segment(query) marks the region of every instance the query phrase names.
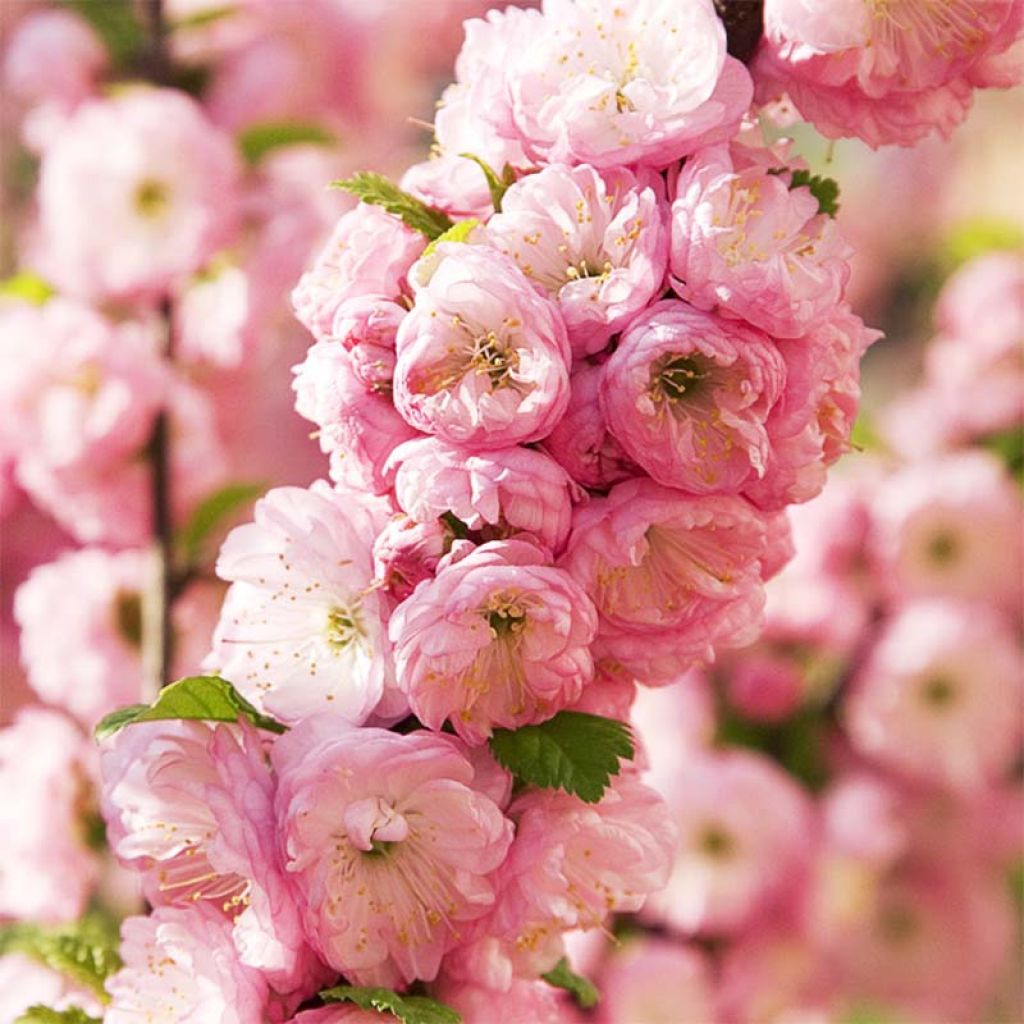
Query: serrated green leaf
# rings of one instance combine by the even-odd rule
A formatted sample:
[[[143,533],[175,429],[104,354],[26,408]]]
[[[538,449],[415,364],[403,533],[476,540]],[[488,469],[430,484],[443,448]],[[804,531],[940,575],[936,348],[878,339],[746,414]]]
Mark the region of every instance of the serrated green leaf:
[[[791,190],[800,187],[807,187],[813,196],[817,199],[820,212],[835,217],[839,209],[839,184],[833,179],[818,175],[811,175],[810,171],[803,169],[797,169],[792,172],[789,186]]]
[[[409,227],[422,233],[432,241],[454,226],[452,220],[442,211],[433,208],[401,189],[384,176],[375,172],[363,171],[348,179],[333,182],[332,187],[347,191],[366,203],[379,206],[400,219]]]
[[[234,722],[242,717],[258,728],[279,734],[286,732],[288,728],[274,719],[261,713],[228,682],[218,676],[197,676],[183,678],[166,686],[151,705],[135,705],[120,709],[104,717],[94,729],[96,739],[100,742],[128,725],[157,720],[192,720]]]
[[[89,989],[102,1000],[108,999],[103,983],[106,979],[122,966],[118,950],[118,936],[111,924],[102,918],[91,916],[67,925],[47,927],[21,922],[0,928],[0,953],[18,952],[42,963],[56,972]]]
[[[600,994],[595,985],[586,978],[573,972],[567,957],[562,957],[553,969],[541,976],[548,984],[565,990],[571,994],[579,1006],[584,1009],[590,1009],[597,1005],[600,999]]]
[[[445,242],[465,243],[475,228],[479,225],[479,221],[473,217],[457,222],[449,229],[428,244],[422,256],[428,256],[435,251],[438,245]]]
[[[41,277],[30,271],[22,271],[0,281],[0,296],[24,300],[35,305],[43,305],[55,294],[54,289]]]
[[[286,146],[304,144],[328,146],[335,143],[336,137],[324,127],[313,122],[293,121],[267,121],[253,124],[242,131],[238,137],[238,144],[245,161],[251,165],[258,164],[269,152]]]
[[[461,157],[470,160],[477,164],[485,176],[495,212],[501,212],[502,202],[505,193],[510,186],[516,182],[516,176],[514,171],[507,163],[503,169],[501,176],[487,163],[479,157],[471,153],[465,152],[458,155]]]
[[[178,545],[181,560],[186,568],[196,567],[202,564],[207,542],[234,515],[255,501],[266,489],[263,484],[250,482],[229,484],[206,497],[194,510],[179,534]]]
[[[407,1024],[461,1024],[461,1017],[456,1011],[444,1004],[425,996],[403,995],[392,990],[383,988],[341,985],[320,992],[320,997],[327,1002],[351,1002],[365,1010],[390,1014]]]
[[[497,729],[490,740],[490,747],[496,759],[522,783],[545,788],[559,788],[589,803],[599,802],[612,776],[619,774],[621,760],[632,759],[635,752],[630,730],[626,724],[615,720],[575,711],[562,711],[546,722],[513,730]]]
[[[101,1020],[90,1015],[80,1008],[74,1007],[59,1011],[41,1004],[32,1005],[20,1016],[15,1020],[14,1024],[102,1024]]]

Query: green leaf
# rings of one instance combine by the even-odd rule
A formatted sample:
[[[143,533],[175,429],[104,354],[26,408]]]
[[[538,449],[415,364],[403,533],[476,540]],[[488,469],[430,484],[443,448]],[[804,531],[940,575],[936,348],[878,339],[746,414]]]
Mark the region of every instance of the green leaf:
[[[434,252],[439,244],[446,242],[452,242],[465,243],[479,223],[474,217],[457,222],[450,228],[435,239],[424,250],[423,255],[427,256]]]
[[[147,40],[145,30],[137,18],[130,0],[61,0],[61,6],[83,18],[100,37],[110,54],[114,65],[119,68],[124,68],[134,63],[147,46]]]
[[[256,123],[243,130],[238,137],[238,143],[244,159],[251,165],[258,164],[262,158],[275,149],[293,145],[308,144],[327,146],[334,144],[337,138],[322,126],[313,122],[293,121],[266,121]]]
[[[103,981],[122,966],[118,951],[118,938],[116,930],[107,920],[94,915],[73,923],[50,928],[28,923],[17,923],[0,928],[0,954],[18,952],[38,961],[81,986],[89,989],[102,1000],[108,1000]]]
[[[981,446],[1002,460],[1007,470],[1018,483],[1024,484],[1024,428],[1017,426],[1004,431],[988,435],[978,442]]]
[[[227,17],[238,13],[238,7],[233,4],[225,4],[197,11],[172,20],[171,25],[172,30],[203,28]]]
[[[243,717],[256,727],[279,734],[286,732],[288,728],[274,719],[261,713],[251,704],[228,682],[218,676],[197,676],[184,678],[167,685],[151,705],[134,705],[120,709],[104,717],[95,728],[95,739],[102,741],[128,725],[157,720],[192,720],[234,722]]]
[[[321,998],[328,1002],[352,1002],[364,1010],[390,1014],[407,1024],[461,1024],[461,1016],[453,1009],[429,997],[410,995],[402,995],[390,989],[342,985],[319,992]]]
[[[620,760],[633,758],[635,750],[629,727],[622,722],[581,712],[562,711],[546,722],[513,730],[497,729],[490,740],[490,747],[496,759],[522,783],[547,788],[560,788],[590,804],[600,800],[612,776],[620,773]]]
[[[21,271],[12,276],[0,281],[0,296],[24,300],[35,305],[44,305],[55,293],[54,289],[41,277],[30,271]]]
[[[944,240],[941,248],[946,261],[954,267],[993,251],[1020,251],[1024,246],[1024,229],[1005,220],[978,218],[963,222],[955,226]]]
[[[800,187],[807,187],[819,203],[819,211],[834,218],[839,211],[839,184],[833,179],[818,175],[811,175],[810,170],[798,169],[792,172],[789,186],[791,190]]]
[[[61,1011],[39,1004],[35,1004],[27,1009],[15,1020],[14,1024],[103,1024],[100,1019],[91,1016],[79,1008],[73,1007]]]
[[[221,488],[205,498],[194,510],[179,534],[178,545],[181,560],[186,567],[194,567],[202,564],[207,542],[237,513],[251,504],[267,488],[261,483],[234,483]]]
[[[590,1009],[598,1004],[600,997],[599,992],[595,985],[584,977],[573,972],[567,958],[563,956],[553,969],[540,976],[552,986],[566,990],[573,996],[579,1006],[584,1009]]]
[[[348,179],[333,182],[332,187],[339,188],[356,196],[364,202],[381,207],[389,213],[400,218],[407,226],[424,234],[429,240],[434,240],[452,227],[454,223],[444,212],[434,209],[401,189],[384,176],[375,172],[363,171]]]
[[[514,169],[506,163],[500,177],[492,167],[479,157],[471,153],[459,153],[460,157],[471,160],[479,166],[485,176],[495,212],[500,212],[503,197],[508,188],[517,181]]]

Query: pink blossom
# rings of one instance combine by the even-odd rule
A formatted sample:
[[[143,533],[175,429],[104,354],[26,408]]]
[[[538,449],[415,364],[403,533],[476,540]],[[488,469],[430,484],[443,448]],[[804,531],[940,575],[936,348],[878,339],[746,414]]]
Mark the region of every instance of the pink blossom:
[[[395,362],[395,349],[398,329],[407,311],[404,307],[389,299],[370,295],[348,299],[337,308],[332,327],[332,339],[341,342],[350,353],[353,372],[369,391],[390,392]]]
[[[326,961],[356,983],[393,985],[436,976],[443,954],[459,941],[461,928],[488,912],[496,897],[492,874],[504,859],[512,838],[512,825],[489,798],[473,788],[474,769],[447,737],[418,732],[403,736],[374,728],[346,729],[332,719],[315,715],[276,742],[270,754],[279,777],[277,809],[286,866],[302,904],[307,934]]]
[[[499,106],[498,134],[514,134],[530,155],[547,163],[589,163],[599,168],[635,163],[662,167],[709,142],[725,140],[735,132],[751,98],[751,81],[743,65],[725,53],[725,31],[709,0],[680,5],[663,0],[640,0],[626,6],[606,0],[573,3],[568,0],[545,0],[541,16],[531,23],[528,43],[499,54],[504,67],[505,109]]]
[[[377,706],[392,675],[386,629],[389,600],[373,589],[372,544],[389,514],[384,502],[351,492],[338,492],[320,480],[308,489],[289,487],[273,489],[255,505],[254,522],[237,527],[224,542],[217,564],[218,576],[231,582],[207,666],[217,669],[258,706],[290,724],[313,712],[328,711],[348,721],[362,722]]]
[[[273,807],[274,785],[259,738],[252,729],[194,722],[159,722],[126,728],[105,745],[101,760],[104,812],[111,847],[122,861],[145,874],[145,887],[150,903],[189,906],[200,902],[226,914],[233,922],[233,938],[241,962],[262,972],[274,989],[283,994],[306,993],[328,977],[305,943],[300,920],[278,860]]]
[[[92,993],[46,965],[19,952],[0,954],[0,1023],[5,1024],[16,1024],[31,1006],[42,1005],[61,1011],[76,1008],[93,1015],[102,1014],[102,1006]]]
[[[600,982],[602,994],[598,1019],[604,1024],[628,1024],[633,1021],[648,1024],[705,1024],[716,1019],[715,994],[710,966],[704,954],[696,948],[654,938],[642,938],[628,942],[609,960],[601,975]]]
[[[38,197],[46,251],[46,273],[65,290],[84,296],[128,298],[161,294],[197,270],[232,237],[237,213],[238,160],[232,140],[208,123],[199,105],[179,90],[134,87],[109,98],[84,103],[44,155]]]
[[[788,775],[768,759],[747,751],[711,752],[681,761],[667,799],[681,839],[669,884],[651,897],[646,914],[686,933],[725,935],[736,933],[789,888],[798,884],[807,865],[813,833],[810,800]]]
[[[363,1010],[350,1003],[339,1003],[300,1012],[287,1023],[290,1024],[380,1024],[382,1014],[375,1010]]]
[[[98,877],[98,856],[89,844],[97,818],[92,795],[94,766],[90,741],[62,714],[36,707],[23,708],[12,724],[0,731],[0,783],[6,796],[0,804],[0,833],[5,837],[0,856],[0,916],[32,919],[55,923],[75,919],[83,913]]]
[[[332,478],[352,489],[383,493],[388,489],[383,474],[383,467],[391,452],[401,443],[417,434],[396,411],[388,396],[367,390],[354,368],[351,354],[341,345],[330,342],[318,342],[309,349],[305,361],[295,368],[293,387],[296,393],[295,407],[299,415],[319,425],[318,437],[321,450],[330,455]]]
[[[586,594],[569,574],[548,564],[544,552],[527,541],[511,540],[486,543],[461,560],[442,569],[434,580],[425,582],[393,614],[389,630],[394,647],[398,685],[407,696],[413,712],[429,727],[438,730],[447,719],[461,737],[474,744],[484,742],[495,726],[512,728],[546,719],[577,698],[595,671],[589,649],[597,628],[596,613]]]
[[[879,489],[872,507],[876,524],[875,551],[889,590],[895,595],[932,595],[996,602],[1014,608],[1019,603],[1022,583],[1020,568],[1022,556],[1021,501],[1016,489],[997,459],[985,452],[963,452],[908,466],[889,477]]]
[[[141,1019],[180,1022],[184,1024],[250,1024],[254,1021],[267,1019],[268,997],[266,982],[258,971],[242,964],[232,945],[230,920],[212,907],[201,904],[190,908],[159,907],[146,916],[128,917],[121,926],[123,968],[105,982],[112,1000],[103,1013],[106,1024],[134,1024]]]
[[[392,517],[374,541],[373,552],[375,578],[392,596],[401,601],[408,597],[423,580],[432,578],[442,557],[450,550],[454,536],[448,526],[437,518],[420,523],[400,512]]]
[[[760,559],[765,555],[766,533],[764,519],[743,499],[727,496],[690,497],[643,479],[618,484],[606,498],[593,500],[577,512],[567,551],[561,562],[596,604],[600,618],[599,641],[604,652],[623,663],[643,681],[674,679],[695,660],[712,659],[715,647],[747,644],[756,635],[763,599]]]
[[[254,346],[253,314],[256,299],[252,293],[256,285],[244,267],[220,254],[187,284],[174,308],[176,331],[175,358],[187,362],[201,362],[228,369],[238,368]]]
[[[414,519],[424,523],[450,513],[473,531],[480,531],[486,540],[515,533],[529,534],[557,554],[563,549],[569,533],[573,501],[580,495],[569,475],[549,456],[539,451],[518,447],[478,453],[469,448],[461,448],[434,438],[417,438],[394,450],[387,467],[393,477],[397,504]]]
[[[127,551],[114,554],[95,548],[87,548],[64,554],[54,562],[37,567],[15,593],[14,613],[21,630],[21,656],[33,688],[44,701],[68,710],[88,728],[108,712],[139,700],[142,677],[141,659],[142,594],[147,584],[150,562],[145,552]],[[59,631],[52,629],[55,620],[62,624]]]
[[[551,430],[567,407],[570,353],[564,323],[555,303],[541,295],[508,256],[483,247],[459,243],[442,243],[433,255],[420,263],[415,305],[400,327],[393,393],[397,409],[411,426],[454,443],[489,449],[538,440]]]
[[[747,718],[764,722],[778,722],[790,716],[799,706],[805,695],[805,683],[801,668],[794,659],[789,659],[769,651],[757,651],[741,654],[730,667],[728,678],[728,695],[730,703]]]
[[[873,147],[890,143],[912,145],[934,130],[947,137],[966,114],[971,98],[973,73],[1001,53],[1013,43],[1020,30],[1024,8],[1014,0],[956,0],[938,5],[916,0],[882,6],[848,2],[818,7],[799,0],[766,0],[764,12],[764,39],[753,68],[759,100],[766,101],[785,91],[802,115],[830,138],[857,136]]]
[[[734,144],[701,150],[687,160],[677,180],[671,220],[671,269],[673,286],[679,296],[698,307],[745,320],[775,337],[796,338],[823,319],[840,302],[850,271],[848,260],[852,253],[832,217],[819,211],[818,201],[807,186],[791,188],[789,170],[772,165],[773,153]]]
[[[624,331],[617,349],[605,365],[600,388],[601,406],[612,433],[630,456],[660,483],[699,494],[735,492],[764,475],[771,448],[767,417],[782,394],[786,381],[786,365],[768,338],[750,327],[699,311],[681,301],[669,300],[655,304]]]
[[[1009,628],[984,606],[937,601],[921,601],[909,604],[886,624],[884,631],[859,673],[847,704],[847,726],[852,743],[862,753],[897,772],[955,790],[974,792],[1006,775],[1017,756],[1024,728],[1017,713],[1020,703],[1021,655]]]
[[[546,982],[513,979],[508,989],[500,992],[480,984],[443,979],[437,987],[437,997],[461,1015],[463,1024],[577,1024],[582,1018],[570,1007],[568,997]]]
[[[375,206],[361,203],[338,220],[332,235],[311,269],[304,274],[291,297],[298,319],[321,341],[332,338],[335,317],[342,304],[351,299],[367,296],[378,296],[394,301],[408,291],[407,274],[426,245],[425,236],[407,227],[400,219]]]
[[[613,336],[662,289],[668,256],[667,211],[659,197],[661,181],[620,169],[599,172],[585,164],[576,167],[549,166],[509,187],[502,200],[502,211],[487,222],[487,240],[514,259],[524,273],[558,301],[574,355],[578,358],[603,350]]]

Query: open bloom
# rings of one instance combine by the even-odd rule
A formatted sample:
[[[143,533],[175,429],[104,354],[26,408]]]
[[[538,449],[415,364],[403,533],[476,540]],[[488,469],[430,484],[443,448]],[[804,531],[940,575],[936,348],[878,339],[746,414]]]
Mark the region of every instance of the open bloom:
[[[286,867],[302,905],[308,937],[328,963],[358,984],[392,985],[435,978],[444,953],[459,941],[460,929],[487,912],[495,901],[494,872],[506,856],[513,828],[494,802],[474,787],[475,769],[448,737],[417,732],[403,736],[375,728],[347,729],[320,715],[309,718],[275,743],[271,755],[279,780],[276,805]]]
[[[550,565],[541,549],[524,540],[491,541],[440,571],[434,580],[424,583],[396,609],[390,624],[399,687],[408,697],[412,710],[427,726],[439,730],[446,719],[467,742],[483,743],[496,726],[513,728],[549,718],[576,698],[594,673],[589,647],[597,628],[596,612],[585,592],[565,571]]]
[[[853,0],[839,4],[815,5],[799,0],[767,0],[764,9],[765,35],[753,69],[760,101],[768,101],[785,91],[801,114],[829,138],[857,136],[873,147],[891,143],[911,145],[933,130],[947,137],[968,112],[973,85],[1010,84],[1002,75],[991,76],[990,63],[1010,48],[1020,32],[1024,9],[1016,0],[896,0],[883,3]]]
[[[336,492],[320,480],[308,489],[289,487],[273,489],[255,505],[254,522],[237,527],[226,539],[217,562],[217,574],[232,583],[215,634],[208,666],[217,668],[256,704],[289,724],[315,711],[329,711],[349,721],[361,722],[376,708],[391,674],[386,628],[389,598],[373,589],[372,546],[390,511],[382,501],[350,492]]]
[[[691,497],[660,486],[645,478],[619,483],[606,498],[594,500],[578,511],[568,546],[561,563],[593,599],[600,616],[599,642],[603,653],[620,661],[643,681],[674,678],[694,660],[712,658],[716,646],[741,645],[755,637],[763,604],[762,562],[767,550],[765,520],[744,499],[728,496]]]
[[[680,297],[703,309],[718,309],[726,315],[740,317],[774,337],[797,337],[837,306],[850,273],[848,260],[853,251],[842,238],[834,219],[819,211],[818,201],[807,186],[790,188],[790,172],[771,166],[772,154],[738,145],[704,149],[689,158],[678,176],[671,226],[671,269],[673,286]]]
[[[734,133],[750,101],[752,89],[745,67],[726,54],[724,28],[709,0],[680,4],[665,0],[636,0],[628,5],[609,0],[545,0],[541,16],[532,21],[527,44],[500,54],[505,71],[506,103],[496,111],[505,134],[518,138],[529,155],[544,162],[589,163],[599,168],[636,163],[661,167],[693,151],[702,143],[726,139]]]
[[[502,200],[502,210],[487,222],[487,240],[512,257],[527,277],[541,285],[559,303],[574,355],[579,357],[600,351],[627,320],[641,310],[661,288],[665,276],[668,248],[666,211],[657,193],[660,183],[619,168],[602,173],[587,165],[573,167],[549,166],[509,187]]]
[[[557,554],[564,546],[569,533],[573,499],[578,492],[568,474],[549,456],[539,451],[517,447],[479,453],[432,438],[419,438],[403,444],[393,452],[388,465],[393,477],[397,504],[414,519],[423,523],[451,513],[472,531],[480,531],[487,540],[514,533],[528,533]]]
[[[399,327],[394,385],[395,406],[408,423],[417,429],[455,443],[487,449],[534,441],[546,435],[560,418],[568,401],[569,349],[564,322],[555,303],[540,294],[509,257],[486,247],[460,243],[443,243],[421,263],[414,307]]]
[[[785,364],[772,342],[758,331],[671,299],[658,303],[631,323],[605,366],[600,388],[601,405],[610,429],[627,453],[658,482],[697,494],[736,492],[764,473],[771,448],[766,422],[770,412],[782,393],[786,379]]]
[[[277,854],[273,808],[274,783],[259,738],[251,728],[193,722],[153,722],[124,729],[106,744],[102,753],[103,805],[111,846],[121,860],[142,873],[149,902],[187,906],[201,902],[223,912],[233,923],[233,939],[242,963],[261,970],[274,989],[284,994],[302,992],[325,980],[324,970],[308,947]]]
[[[47,274],[64,289],[83,296],[129,298],[160,294],[199,269],[212,254],[229,242],[236,223],[239,163],[233,140],[210,124],[197,103],[179,90],[132,87],[105,99],[92,100],[81,106],[45,154],[41,170],[39,201]]]

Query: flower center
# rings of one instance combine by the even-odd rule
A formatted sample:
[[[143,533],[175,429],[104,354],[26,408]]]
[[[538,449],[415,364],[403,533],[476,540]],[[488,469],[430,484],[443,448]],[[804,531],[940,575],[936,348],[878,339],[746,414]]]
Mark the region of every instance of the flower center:
[[[327,641],[333,650],[340,653],[359,641],[365,634],[361,620],[360,607],[358,603],[348,607],[339,605],[334,607],[328,612],[325,632]]]
[[[525,627],[527,619],[527,611],[525,606],[518,596],[507,592],[502,592],[491,595],[484,610],[489,625],[496,638],[500,638],[518,635]]]
[[[957,695],[957,689],[951,680],[944,676],[935,676],[927,680],[921,688],[922,695],[927,705],[933,710],[942,711],[950,707],[953,703]]]
[[[698,838],[698,847],[702,854],[711,860],[722,861],[730,859],[736,850],[736,844],[732,835],[723,827],[716,823],[710,823],[704,827]]]
[[[113,610],[114,619],[118,635],[133,649],[140,650],[142,641],[142,604],[141,595],[136,591],[120,590],[115,594]]]
[[[165,183],[157,179],[145,179],[137,185],[134,195],[134,203],[136,211],[143,217],[147,219],[158,219],[166,213],[170,205],[170,191]]]
[[[958,53],[971,53],[985,42],[986,32],[975,0],[866,0],[866,7],[872,19],[872,35],[875,40],[896,50],[902,50],[916,43],[930,56],[948,58]]]
[[[344,809],[343,824],[349,841],[366,855],[376,857],[385,856],[394,845],[409,837],[409,825],[404,817],[381,797],[377,796],[353,802]]]
[[[938,565],[946,565],[955,560],[958,554],[959,545],[957,539],[952,533],[943,531],[930,538],[927,548],[928,557]]]
[[[711,377],[712,373],[703,360],[693,356],[682,356],[669,354],[656,361],[651,368],[651,390],[654,401],[665,400],[672,402],[678,402],[687,397],[692,398],[700,391],[700,382]]]

